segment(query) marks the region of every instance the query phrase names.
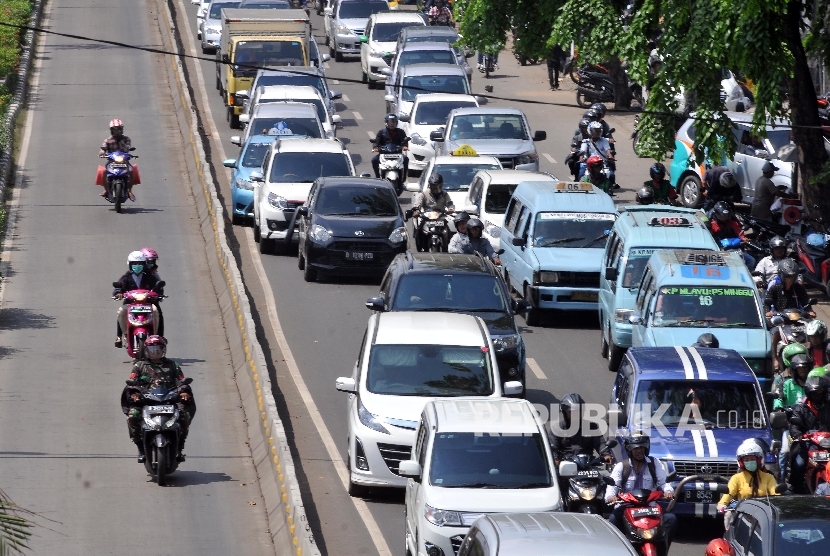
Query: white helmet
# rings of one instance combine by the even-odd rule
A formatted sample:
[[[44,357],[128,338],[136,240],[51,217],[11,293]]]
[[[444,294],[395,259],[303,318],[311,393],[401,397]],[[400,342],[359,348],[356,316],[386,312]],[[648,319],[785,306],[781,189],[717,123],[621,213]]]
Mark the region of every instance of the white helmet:
[[[128,256],[128,263],[139,262],[146,263],[146,256],[140,251],[132,251]]]
[[[763,461],[764,456],[764,452],[760,445],[753,439],[747,439],[741,443],[737,450],[736,457],[741,468],[743,468],[743,463],[742,458],[749,456],[755,456],[758,460],[759,467]]]

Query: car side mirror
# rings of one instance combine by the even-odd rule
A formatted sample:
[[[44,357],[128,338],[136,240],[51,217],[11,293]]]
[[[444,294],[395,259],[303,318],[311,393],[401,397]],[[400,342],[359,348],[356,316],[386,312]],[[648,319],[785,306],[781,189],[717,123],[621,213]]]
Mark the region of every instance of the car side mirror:
[[[617,427],[622,427],[626,426],[627,422],[627,415],[623,411],[618,408],[609,408],[607,414],[608,418],[609,426],[613,426],[615,423]]]
[[[234,97],[237,99],[245,100],[249,100],[250,94],[249,90],[241,90],[234,93]]]
[[[769,419],[771,428],[775,430],[782,430],[787,428],[788,422],[787,415],[785,411],[774,411],[769,414]]]
[[[635,325],[638,325],[642,323],[642,319],[640,315],[632,315],[628,317],[629,324]]]
[[[384,96],[384,100],[387,102],[391,103],[395,102],[396,99],[394,95],[389,94]]]
[[[330,54],[329,54],[325,53],[327,54],[322,54],[320,57],[320,63],[322,66],[322,63],[329,61],[331,58]]]
[[[248,114],[241,114],[238,118],[240,124],[248,124],[250,121],[250,115]]]
[[[503,389],[503,394],[506,396],[516,396],[521,394],[524,389],[522,383],[519,381],[509,381],[504,384]]]
[[[385,311],[385,305],[384,301],[382,297],[372,297],[367,299],[365,306],[369,309],[375,311]]]
[[[342,99],[342,92],[341,92],[337,90],[330,90],[329,92],[329,96],[331,100],[337,100]]]
[[[618,269],[614,267],[606,267],[605,272],[605,279],[609,281],[616,281],[618,277]]]
[[[512,245],[521,247],[525,246],[526,242],[525,238],[519,237],[513,237],[511,241]]]
[[[475,204],[471,204],[466,206],[461,210],[463,210],[469,214],[472,214],[477,215],[478,213],[478,206],[474,205]]]
[[[613,133],[617,130],[614,128],[610,128],[609,131],[609,133]]]
[[[411,115],[407,113],[407,114],[402,113],[398,115],[399,122],[403,122],[408,123],[411,119]]]
[[[336,389],[341,392],[354,393],[356,392],[356,384],[354,379],[350,377],[340,377],[336,379]]]
[[[771,321],[772,325],[776,326],[780,326],[784,324],[784,318],[779,315],[775,315],[777,316],[772,317]]]
[[[421,187],[418,182],[407,182],[406,187],[406,191],[414,193],[417,193],[421,191]]]
[[[576,463],[569,461],[562,461],[559,465],[559,469],[558,469],[560,477],[572,477],[577,476],[578,470]]]
[[[392,72],[390,68],[386,67],[385,68],[381,68],[379,73],[383,75],[388,77],[392,75]]]
[[[222,163],[224,167],[231,168],[236,168],[237,166],[237,160],[235,159],[226,159]]]
[[[533,139],[534,142],[538,142],[546,140],[547,136],[545,131],[541,130],[537,130],[534,134]]]
[[[186,377],[182,382],[183,385],[188,385],[192,383],[193,382],[193,378],[191,377]]]
[[[222,62],[227,63],[229,62],[229,59],[227,54],[222,54],[221,57]]]
[[[302,206],[298,208],[297,207],[296,211],[299,216],[303,216],[307,217],[309,214],[308,207],[306,206]]]
[[[235,145],[240,146],[241,146],[241,137],[239,136],[231,136],[230,138],[230,142]]]
[[[416,481],[420,479],[422,471],[420,465],[417,461],[411,460],[405,460],[399,462],[398,474],[405,477],[409,477],[415,479]]]
[[[263,173],[259,171],[255,171],[251,172],[250,177],[251,181],[256,182],[264,182],[265,178]]]
[[[331,120],[333,124],[341,124],[342,120],[341,116],[336,114],[331,116]]]
[[[512,302],[512,306],[514,313],[521,314],[525,313],[532,307],[529,301],[522,299],[514,299]]]
[[[442,142],[444,141],[443,130],[438,130],[432,131],[430,134],[430,140],[433,141],[438,142]]]

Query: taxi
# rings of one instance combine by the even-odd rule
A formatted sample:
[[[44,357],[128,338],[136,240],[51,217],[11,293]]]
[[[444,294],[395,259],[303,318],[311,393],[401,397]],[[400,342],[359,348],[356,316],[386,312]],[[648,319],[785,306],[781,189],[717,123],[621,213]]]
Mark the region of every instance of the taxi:
[[[634,312],[636,293],[649,258],[658,249],[674,249],[687,248],[720,251],[719,247],[706,226],[703,214],[693,209],[654,205],[624,207],[611,232],[602,262],[603,271],[600,277],[599,316],[602,337],[601,354],[608,359],[608,370],[615,372],[626,349],[631,346],[631,325],[627,320]]]
[[[587,182],[566,182],[524,181],[517,186],[508,204],[500,234],[501,246],[505,251],[500,257],[506,283],[530,303],[525,313],[525,321],[530,327],[538,322],[542,309],[596,310],[598,306],[598,293],[601,263],[606,243],[618,214],[612,199],[609,195]]]
[[[696,250],[657,250],[650,257],[638,289],[634,313],[628,318],[632,328],[632,346],[692,346],[701,334],[710,333],[717,337],[721,348],[734,349],[743,356],[767,391],[771,385],[772,371],[770,358],[771,338],[766,328],[760,297],[751,275],[739,253]]]

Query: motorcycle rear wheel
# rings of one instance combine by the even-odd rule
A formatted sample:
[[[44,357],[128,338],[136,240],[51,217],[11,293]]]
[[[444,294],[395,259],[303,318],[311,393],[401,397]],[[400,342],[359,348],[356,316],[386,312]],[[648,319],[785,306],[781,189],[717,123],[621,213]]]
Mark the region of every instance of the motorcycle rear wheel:
[[[113,185],[113,190],[115,205],[115,210],[117,213],[121,213],[121,206],[124,186],[122,181],[118,180]]]
[[[166,473],[168,464],[167,446],[160,449],[158,448],[155,449],[157,455],[156,462],[156,481],[159,486],[165,486]]]
[[[144,359],[145,355],[144,354],[144,339],[139,338],[138,340],[138,344],[136,352],[136,359],[140,359],[138,360]]]
[[[593,104],[593,100],[589,99],[583,92],[577,90],[576,96],[576,100],[578,105],[582,108],[589,108]]]

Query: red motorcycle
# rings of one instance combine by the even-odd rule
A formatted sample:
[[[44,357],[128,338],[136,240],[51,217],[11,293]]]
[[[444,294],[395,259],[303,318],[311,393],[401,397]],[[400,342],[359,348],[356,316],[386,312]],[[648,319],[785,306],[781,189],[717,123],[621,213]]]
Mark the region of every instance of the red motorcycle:
[[[810,431],[802,436],[801,441],[805,443],[808,455],[807,466],[805,476],[806,485],[809,493],[814,493],[818,485],[824,482],[828,482],[828,475],[825,467],[830,459],[830,432],[820,431]]]
[[[620,494],[619,498],[625,508],[624,513],[624,520],[627,539],[643,556],[666,556],[668,552],[668,536],[664,525],[663,510],[656,502],[664,496],[660,490],[637,489]]]
[[[112,298],[123,302],[123,315],[121,321],[122,332],[126,337],[125,348],[132,359],[142,359],[144,355],[144,343],[149,336],[157,333],[158,327],[158,312],[157,305],[165,297],[156,291],[139,289],[123,292],[123,298],[119,300],[116,296]],[[157,288],[163,288],[165,283],[161,280]],[[117,288],[120,284],[116,282],[112,285]]]
[[[830,244],[825,234],[818,232],[812,232],[804,236],[797,236],[795,244],[799,266],[803,269],[802,275],[805,282],[810,285],[825,290],[830,296]]]

